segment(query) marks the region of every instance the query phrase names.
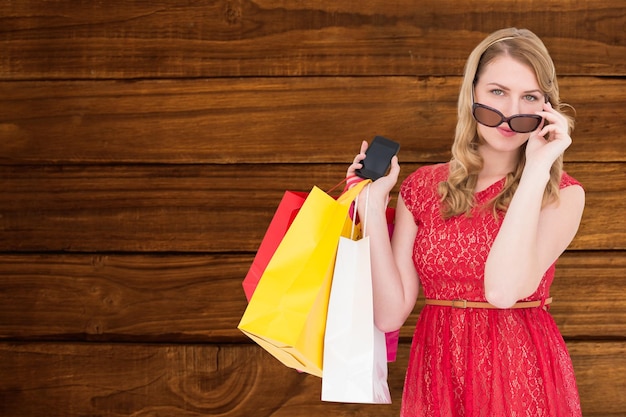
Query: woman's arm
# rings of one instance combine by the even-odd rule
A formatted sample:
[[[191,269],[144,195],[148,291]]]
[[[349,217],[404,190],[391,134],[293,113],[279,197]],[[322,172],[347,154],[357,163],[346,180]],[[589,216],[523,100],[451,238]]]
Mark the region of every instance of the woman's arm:
[[[585,198],[583,189],[579,186],[571,186],[561,190],[559,202],[551,204],[541,209],[541,201],[543,194],[536,191],[536,185],[520,184],[489,254],[485,269],[485,292],[487,300],[492,304],[501,308],[508,308],[518,301],[531,295],[536,291],[545,272],[563,252],[575,236],[581,219]],[[528,183],[533,179],[529,176],[523,180]]]
[[[485,266],[485,296],[490,303],[501,308],[508,308],[518,301],[531,295],[536,291],[545,272],[556,260],[572,241],[578,229],[585,203],[584,190],[579,186],[571,186],[560,190],[560,200],[542,208],[543,193],[548,180],[551,165],[571,143],[565,119],[547,103],[541,113],[551,123],[535,134],[531,135],[526,150],[526,164],[517,190],[511,201],[501,227],[494,241]],[[549,140],[543,139],[549,134]]]
[[[417,275],[412,260],[412,250],[417,230],[412,214],[408,210],[399,196],[398,200],[393,237],[390,242],[385,212],[389,194],[397,181],[400,169],[397,157],[393,157],[390,173],[369,185],[369,191],[362,192],[359,199],[359,215],[361,219],[367,218],[367,228],[366,233],[370,239],[375,321],[378,328],[383,331],[393,331],[399,329],[412,311],[416,301],[419,288]],[[360,153],[348,170],[348,176],[353,175],[355,170],[361,167],[360,161],[365,157],[364,153],[367,148],[367,142],[363,143]],[[365,198],[369,193],[369,203],[365,205]]]
[[[401,327],[413,310],[419,291],[419,279],[413,261],[412,255],[417,229],[412,213],[408,210],[400,196],[398,195],[394,231],[391,241],[390,249],[384,249],[389,246],[382,237],[374,236],[369,232],[372,257],[372,267],[374,298],[375,320],[377,325],[381,330],[388,331],[396,330]],[[388,232],[385,225],[384,232]],[[391,249],[391,256],[387,251]]]

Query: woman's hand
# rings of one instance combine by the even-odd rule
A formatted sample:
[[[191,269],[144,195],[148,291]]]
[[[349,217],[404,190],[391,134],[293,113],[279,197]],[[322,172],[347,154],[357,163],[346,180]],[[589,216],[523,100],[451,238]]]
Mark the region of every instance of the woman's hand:
[[[369,184],[361,193],[358,200],[358,212],[361,220],[368,225],[362,233],[370,238],[371,266],[375,325],[383,331],[398,330],[413,310],[419,291],[419,280],[411,257],[417,229],[413,216],[399,196],[396,209],[395,226],[393,235],[394,247],[392,248],[386,214],[389,195],[398,180],[400,169],[397,156],[393,156],[389,174]],[[368,143],[363,141],[359,153],[354,159],[347,172],[349,184],[351,179],[356,183],[361,179],[354,172],[362,166],[361,162],[365,157],[365,153],[368,148]]]
[[[536,113],[549,122],[539,129],[531,134],[529,138],[526,150],[526,155],[527,165],[546,168],[548,171],[556,159],[569,147],[572,142],[569,132],[569,126],[566,118],[552,107],[550,102],[543,104],[543,110]]]
[[[400,168],[397,156],[394,156],[391,161],[391,168],[389,173],[373,182],[369,187],[369,202],[370,208],[377,210],[386,208],[389,198],[390,193],[394,187],[398,179]],[[360,180],[356,175],[356,170],[363,167],[361,161],[367,157],[365,153],[368,147],[368,143],[364,140],[361,145],[360,152],[355,157],[353,162],[347,170],[348,186],[352,185]],[[364,199],[359,199],[359,210],[364,204]],[[353,179],[353,184],[350,183]]]
[[[350,179],[356,177],[358,178],[356,174],[356,170],[362,168],[363,166],[361,162],[366,157],[365,153],[368,147],[368,141],[363,141],[361,145],[360,152],[355,157],[352,164],[349,167],[347,171],[346,177],[348,180],[350,186]]]

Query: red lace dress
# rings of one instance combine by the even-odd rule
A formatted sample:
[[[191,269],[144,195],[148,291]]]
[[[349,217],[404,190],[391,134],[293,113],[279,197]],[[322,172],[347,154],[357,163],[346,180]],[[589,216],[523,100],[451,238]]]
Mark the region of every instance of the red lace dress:
[[[543,308],[511,309],[466,309],[427,305],[421,312],[414,335],[404,389],[401,411],[402,417],[562,417],[582,416],[572,363],[562,337],[551,315]],[[497,221],[490,210],[475,209],[471,218],[463,215],[446,220],[441,218],[437,184],[447,178],[448,163],[419,168],[402,183],[401,192],[405,204],[413,214],[418,227],[413,256],[425,297],[444,300],[463,299],[473,301],[485,301],[483,282],[484,268],[489,250],[501,224],[501,218]],[[524,300],[544,300],[549,297],[549,289],[554,277],[553,264],[543,278],[536,293]],[[478,205],[487,202],[500,191],[504,183],[504,179],[475,195]],[[560,188],[580,183],[564,173]]]

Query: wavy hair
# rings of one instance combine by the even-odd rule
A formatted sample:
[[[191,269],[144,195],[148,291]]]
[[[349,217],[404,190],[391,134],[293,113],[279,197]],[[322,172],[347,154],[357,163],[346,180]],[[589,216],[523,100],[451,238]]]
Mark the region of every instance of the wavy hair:
[[[482,139],[478,136],[477,124],[472,114],[472,91],[487,64],[500,56],[507,55],[534,70],[540,88],[555,109],[567,118],[570,132],[574,129],[574,119],[563,112],[563,108],[572,106],[561,103],[554,64],[545,45],[536,35],[527,29],[508,28],[494,32],[482,41],[471,53],[466,64],[458,101],[458,117],[450,164],[450,169],[447,180],[440,183],[438,189],[441,198],[444,219],[464,213],[468,216],[475,205],[474,194],[479,172],[483,166],[483,160],[478,150]],[[518,163],[514,171],[507,174],[503,190],[490,202],[494,215],[506,210],[518,186],[525,163],[525,155],[526,143],[519,150]],[[550,171],[550,178],[544,192],[543,205],[559,200],[559,186],[563,168],[562,154],[553,164]]]

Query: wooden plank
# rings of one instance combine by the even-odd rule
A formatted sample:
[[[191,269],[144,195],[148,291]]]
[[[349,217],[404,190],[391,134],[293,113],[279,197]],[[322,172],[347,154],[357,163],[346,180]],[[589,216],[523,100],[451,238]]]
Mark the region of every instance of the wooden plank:
[[[565,168],[582,183],[586,193],[585,209],[579,230],[570,247],[577,249],[591,249],[587,242],[595,242],[604,248],[623,249],[626,236],[626,225],[621,225],[620,214],[626,212],[626,204],[623,197],[626,190],[626,178],[624,164],[609,164],[605,165],[597,164],[570,164]],[[607,184],[608,181],[615,181],[612,185]],[[612,237],[617,240],[611,242]]]
[[[619,416],[624,416],[626,411],[626,398],[623,394],[625,386],[623,377],[616,374],[626,370],[626,342],[584,342],[568,343],[568,349],[574,365],[583,413],[584,417]],[[606,380],[602,375],[607,375]]]
[[[227,252],[256,251],[279,201],[286,189],[309,191],[314,184],[328,190],[342,179],[347,165],[270,165],[100,166],[0,166],[0,251],[147,252]],[[626,186],[623,163],[576,163],[567,165],[570,172],[587,187],[587,204],[582,224],[571,249],[626,249],[626,219],[615,214],[626,211],[626,202],[623,197]],[[412,164],[404,164],[402,176],[406,176],[417,167]],[[346,154],[344,160],[351,160],[351,155]]]
[[[0,343],[0,358],[3,364],[0,372],[0,409],[3,415],[66,417],[96,415],[112,417],[152,415],[248,417],[252,415],[262,417],[299,417],[324,415],[373,417],[383,415],[398,415],[409,348],[407,344],[400,344],[398,361],[390,365],[389,381],[393,405],[368,405],[329,403],[320,401],[321,383],[318,377],[298,373],[285,367],[255,345],[205,345],[79,344],[22,344]],[[577,342],[568,344],[576,370],[584,417],[600,417],[622,416],[626,406],[626,399],[623,395],[623,376],[626,371],[626,345],[622,342]]]
[[[378,133],[402,142],[401,162],[435,162],[449,160],[456,122],[456,106],[460,77],[403,77],[311,78],[267,78],[118,82],[0,82],[3,99],[0,105],[0,164],[77,163],[81,164],[126,163],[193,164],[204,163],[325,163],[350,161],[362,140],[369,140]],[[626,161],[626,144],[620,110],[626,100],[626,78],[565,77],[560,82],[562,99],[574,106],[577,112],[577,127],[573,134],[574,142],[566,154],[567,161]]]
[[[626,288],[626,253],[622,251],[600,253],[578,252],[569,251],[561,257],[557,265],[554,282],[551,288],[555,301],[550,310],[554,317],[561,331],[566,337],[587,338],[617,338],[624,339],[626,335],[626,302],[622,300],[623,288]],[[597,326],[601,327],[597,332],[592,329]]]
[[[26,256],[0,255],[0,339],[25,340],[55,340],[183,342],[203,343],[246,339],[236,327],[245,309],[245,298],[241,285],[242,275],[249,266],[250,256],[190,256],[180,255],[158,256],[90,255],[51,255]]]
[[[42,344],[0,344],[0,357],[6,365],[0,371],[0,409],[4,415],[66,417],[97,415],[112,417],[145,415],[250,417],[299,416],[317,416],[321,412],[340,416],[352,411],[361,416],[378,416],[381,411],[397,415],[402,386],[402,372],[399,368],[391,385],[396,402],[389,406],[346,405],[320,402],[320,379],[286,368],[257,346],[174,345]]]
[[[252,261],[250,255],[81,255],[4,255],[0,256],[0,340],[104,341],[127,342],[245,343],[251,341],[236,328],[247,304],[240,284]],[[566,340],[587,339],[623,338],[626,333],[626,302],[621,295],[626,284],[626,258],[623,251],[615,252],[567,252],[560,260],[552,290],[555,301],[551,311]],[[413,312],[402,329],[401,335],[406,340],[411,339],[418,314],[423,306],[422,294]]]
[[[459,75],[470,50],[490,32],[508,26],[527,27],[536,32],[551,50],[559,72],[565,74],[626,75],[625,18],[621,1],[588,0],[584,2],[556,1],[548,8],[541,2],[516,3],[485,0],[475,6],[458,7],[457,0],[431,0],[419,2],[419,7],[407,0],[330,3],[321,1],[302,2],[264,1],[219,2],[206,0],[183,3],[173,0],[143,2],[109,1],[106,8],[97,2],[56,1],[52,4],[32,0],[0,3],[0,14],[3,18],[0,27],[0,79],[150,78],[240,76],[365,75]]]

